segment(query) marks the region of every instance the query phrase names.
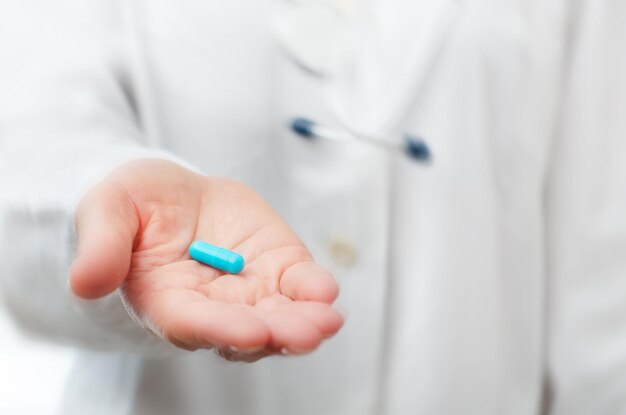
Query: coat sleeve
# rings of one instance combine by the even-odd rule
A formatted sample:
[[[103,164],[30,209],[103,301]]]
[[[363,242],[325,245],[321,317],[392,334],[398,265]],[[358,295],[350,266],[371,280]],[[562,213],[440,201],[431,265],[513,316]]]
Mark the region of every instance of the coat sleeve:
[[[3,303],[11,316],[26,331],[56,341],[95,349],[162,353],[170,350],[170,346],[139,328],[127,314],[117,293],[96,301],[82,301],[71,294],[68,282],[68,271],[75,254],[76,241],[73,216],[75,207],[86,190],[122,163],[139,158],[177,159],[168,153],[146,147],[134,103],[128,60],[126,30],[115,1],[26,0],[18,2],[1,2],[0,10],[0,278]]]

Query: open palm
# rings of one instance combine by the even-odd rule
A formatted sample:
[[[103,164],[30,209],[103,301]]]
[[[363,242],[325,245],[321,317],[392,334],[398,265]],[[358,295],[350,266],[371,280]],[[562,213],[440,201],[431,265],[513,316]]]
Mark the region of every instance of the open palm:
[[[76,217],[79,240],[79,253],[71,272],[72,289],[81,297],[98,298],[121,286],[125,300],[138,321],[153,332],[181,348],[190,349],[217,347],[221,355],[231,360],[254,360],[265,355],[277,353],[304,353],[315,349],[323,339],[334,334],[342,325],[342,318],[331,305],[337,294],[337,287],[331,275],[312,260],[311,254],[268,204],[247,187],[231,180],[204,177],[169,162],[147,160],[131,162],[121,167],[87,194],[79,206]],[[239,275],[231,275],[189,259],[188,248],[194,240],[201,240],[238,252],[245,258],[246,266]]]

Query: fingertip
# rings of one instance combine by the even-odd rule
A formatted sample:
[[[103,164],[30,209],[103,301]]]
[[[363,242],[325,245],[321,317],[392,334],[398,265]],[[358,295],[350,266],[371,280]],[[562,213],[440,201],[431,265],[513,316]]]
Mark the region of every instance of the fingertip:
[[[320,302],[331,304],[335,301],[339,294],[339,286],[330,272],[313,262],[302,262],[294,265],[287,269],[284,273],[280,283],[280,291],[294,300]]]
[[[134,207],[127,194],[120,186],[102,183],[93,188],[83,199],[77,208],[75,215],[76,234],[78,243],[78,254],[70,270],[69,277],[69,284],[72,292],[82,299],[95,299],[108,295],[118,288],[126,277],[130,266],[134,238],[138,228],[138,221]]]
[[[70,270],[69,275],[69,286],[72,293],[78,297],[84,299],[92,299],[96,298],[90,291],[88,286],[85,282],[82,271],[77,261],[75,261]]]
[[[342,313],[329,304],[316,302],[295,302],[284,306],[285,310],[291,309],[296,313],[301,315],[316,326],[324,338],[330,337],[337,333],[344,323],[344,317]]]
[[[307,320],[291,313],[279,312],[272,312],[267,314],[264,318],[271,330],[271,338],[270,342],[272,349],[279,350],[284,348],[288,350],[289,354],[302,354],[309,353],[316,349],[321,343],[324,336],[314,324]]]
[[[324,325],[320,325],[320,329],[326,338],[332,336],[338,332],[344,324],[345,320],[344,316],[340,312],[333,308],[329,307],[327,314],[327,318]]]
[[[108,278],[107,276],[97,275],[96,270],[89,271],[89,267],[84,265],[82,261],[78,260],[71,267],[69,275],[69,285],[72,292],[80,298],[91,300],[103,297],[118,289],[119,283],[117,278]]]
[[[326,272],[327,275],[324,281],[319,280],[315,281],[311,279],[306,280],[304,290],[307,295],[307,301],[319,301],[328,304],[332,304],[337,298],[340,291],[339,286],[330,273]]]
[[[125,279],[129,269],[131,257],[131,250],[125,241],[109,235],[104,230],[91,235],[85,239],[79,249],[79,253],[70,270],[70,286],[76,295],[85,299],[96,299],[108,295],[117,289]]]

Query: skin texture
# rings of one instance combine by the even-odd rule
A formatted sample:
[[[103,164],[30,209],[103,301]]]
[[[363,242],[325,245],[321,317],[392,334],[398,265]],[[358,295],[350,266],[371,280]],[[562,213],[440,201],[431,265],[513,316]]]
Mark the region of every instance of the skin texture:
[[[140,323],[147,329],[178,347],[190,350],[214,348],[227,360],[253,361],[275,353],[301,354],[312,351],[326,338],[336,333],[342,325],[342,317],[332,306],[339,289],[330,273],[315,263],[309,251],[267,203],[246,186],[232,180],[206,177],[167,161],[141,160],[124,164],[90,191],[79,204],[76,215],[79,250],[70,273],[70,284],[77,297],[95,299],[109,294],[118,288]],[[246,266],[241,274],[231,276],[190,259],[187,248],[194,240],[201,240],[238,252],[245,258]]]

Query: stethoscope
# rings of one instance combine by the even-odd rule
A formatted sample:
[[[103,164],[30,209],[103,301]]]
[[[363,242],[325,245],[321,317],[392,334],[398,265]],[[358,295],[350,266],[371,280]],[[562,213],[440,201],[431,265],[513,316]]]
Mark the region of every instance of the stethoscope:
[[[361,134],[352,133],[347,130],[340,130],[324,126],[306,118],[297,117],[292,119],[289,124],[290,128],[294,133],[303,138],[309,140],[322,140],[344,142],[356,141],[376,146],[387,151],[404,153],[411,160],[424,164],[428,164],[432,163],[432,153],[426,142],[422,139],[413,135],[405,134],[402,142],[394,142],[378,137],[368,136]]]
[[[352,108],[336,89],[330,88],[330,105],[338,120],[340,127],[328,127],[306,117],[295,117],[289,121],[289,127],[293,133],[304,139],[312,141],[319,140],[341,142],[359,142],[374,146],[391,153],[401,153],[411,160],[423,165],[431,165],[433,160],[431,148],[424,139],[413,134],[404,134],[401,140],[392,140],[380,131],[393,131],[398,126],[403,109],[410,105],[412,98],[423,83],[430,69],[429,63],[433,61],[436,54],[441,50],[441,46],[460,11],[460,0],[445,0],[434,5],[429,19],[419,28],[420,36],[414,41],[408,42],[406,55],[409,56],[396,73],[400,80],[390,87],[387,101],[380,102],[373,117],[374,122],[368,122],[368,127],[360,126],[360,114],[349,114]],[[297,59],[298,63],[312,73],[324,76],[315,65],[307,65],[306,61]],[[348,79],[353,75],[348,73]]]
[[[372,114],[364,115],[353,110],[353,106],[349,105],[350,97],[342,92],[340,86],[343,80],[349,83],[353,75],[348,65],[348,72],[335,73],[329,80],[327,94],[331,110],[339,122],[339,127],[331,127],[323,125],[307,117],[297,116],[289,121],[289,127],[293,133],[304,139],[312,141],[359,142],[374,146],[391,153],[401,153],[414,162],[424,165],[432,164],[433,157],[431,149],[424,139],[413,134],[404,134],[400,140],[394,140],[382,131],[395,131],[401,120],[403,112],[410,106],[413,97],[424,81],[436,54],[441,50],[441,45],[460,10],[457,0],[447,0],[434,7],[431,18],[426,22],[418,39],[408,43],[405,59],[394,74],[399,80],[393,83],[377,103]],[[291,53],[297,62],[309,72],[322,78],[326,78],[324,71],[303,59],[297,59],[297,53]],[[367,121],[364,127],[360,121],[365,117]]]

